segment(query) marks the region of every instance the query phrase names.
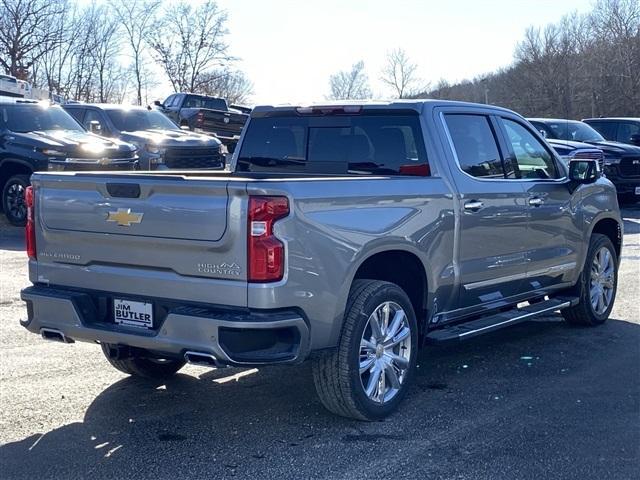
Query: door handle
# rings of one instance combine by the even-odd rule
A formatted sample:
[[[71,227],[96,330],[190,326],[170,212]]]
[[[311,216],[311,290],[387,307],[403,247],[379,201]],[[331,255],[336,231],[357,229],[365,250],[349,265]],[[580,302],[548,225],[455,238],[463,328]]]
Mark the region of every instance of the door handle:
[[[544,200],[542,198],[538,197],[532,197],[534,198],[530,198],[528,202],[530,206],[533,206],[538,207],[544,204]]]
[[[476,200],[472,200],[467,202],[464,204],[464,209],[470,211],[475,211],[473,212],[480,210],[484,206],[483,202]]]

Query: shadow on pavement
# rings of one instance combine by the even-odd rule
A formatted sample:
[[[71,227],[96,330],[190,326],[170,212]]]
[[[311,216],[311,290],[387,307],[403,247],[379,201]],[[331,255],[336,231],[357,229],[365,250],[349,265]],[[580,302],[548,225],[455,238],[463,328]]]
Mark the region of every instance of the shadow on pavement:
[[[416,384],[398,413],[383,422],[363,423],[332,416],[325,411],[316,398],[309,365],[248,370],[233,369],[209,371],[198,378],[180,374],[166,383],[144,382],[130,377],[116,382],[97,396],[80,421],[0,447],[0,464],[3,478],[223,478],[235,476],[254,478],[359,478],[405,472],[408,478],[478,478],[629,478],[640,462],[639,403],[640,326],[621,320],[611,320],[602,327],[585,329],[568,327],[556,316],[520,325],[458,346],[429,348],[421,354]]]

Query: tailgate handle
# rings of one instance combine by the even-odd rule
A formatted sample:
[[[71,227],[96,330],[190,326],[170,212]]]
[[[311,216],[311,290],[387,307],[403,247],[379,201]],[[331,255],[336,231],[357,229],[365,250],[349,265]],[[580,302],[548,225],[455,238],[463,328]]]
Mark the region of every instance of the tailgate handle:
[[[139,184],[127,183],[107,183],[106,187],[108,192],[111,197],[130,198],[138,198],[140,195],[140,188]]]

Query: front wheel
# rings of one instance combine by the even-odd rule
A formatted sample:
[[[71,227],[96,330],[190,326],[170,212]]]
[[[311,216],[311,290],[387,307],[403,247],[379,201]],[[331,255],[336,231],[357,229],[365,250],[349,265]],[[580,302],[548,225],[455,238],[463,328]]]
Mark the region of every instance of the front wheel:
[[[335,414],[361,420],[374,420],[383,418],[393,412],[406,394],[414,373],[418,346],[417,324],[414,311],[407,295],[399,286],[388,282],[371,280],[359,280],[354,283],[349,296],[341,338],[338,347],[315,358],[313,365],[314,380],[317,392],[324,406]]]
[[[610,315],[615,299],[617,287],[618,265],[617,253],[609,237],[601,234],[593,234],[591,238],[584,267],[576,287],[579,298],[579,302],[576,306],[561,310],[564,319],[571,324],[592,326],[604,323]]]
[[[28,185],[29,187],[29,175],[14,175],[8,179],[4,186],[2,193],[2,204],[4,213],[10,223],[15,226],[25,226],[27,217],[27,208],[25,200],[25,192]]]

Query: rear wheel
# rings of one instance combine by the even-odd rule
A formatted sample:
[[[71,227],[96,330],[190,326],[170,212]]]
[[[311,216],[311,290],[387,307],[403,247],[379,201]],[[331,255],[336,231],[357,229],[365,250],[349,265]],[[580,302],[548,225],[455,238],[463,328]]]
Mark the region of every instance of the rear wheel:
[[[145,357],[135,353],[128,357],[119,359],[112,354],[115,347],[109,344],[101,344],[102,350],[109,363],[118,370],[127,374],[146,378],[161,379],[167,378],[173,375],[185,365],[184,361],[169,359],[161,359]]]
[[[12,225],[19,226],[23,226],[26,224],[27,210],[25,199],[25,192],[28,185],[29,187],[29,175],[14,175],[8,179],[4,186],[2,193],[2,204],[3,210],[8,220]]]
[[[319,397],[326,408],[335,414],[361,420],[373,420],[382,418],[393,412],[406,394],[414,373],[417,353],[417,323],[411,303],[405,292],[398,286],[388,282],[369,280],[357,280],[350,291],[340,343],[337,349],[325,353],[314,359],[313,370],[314,380]]]
[[[571,324],[592,326],[604,323],[610,315],[615,299],[617,287],[618,261],[615,249],[611,241],[607,236],[600,234],[593,234],[590,243],[583,271],[576,287],[580,302],[575,306],[562,310],[562,314],[566,321]]]

